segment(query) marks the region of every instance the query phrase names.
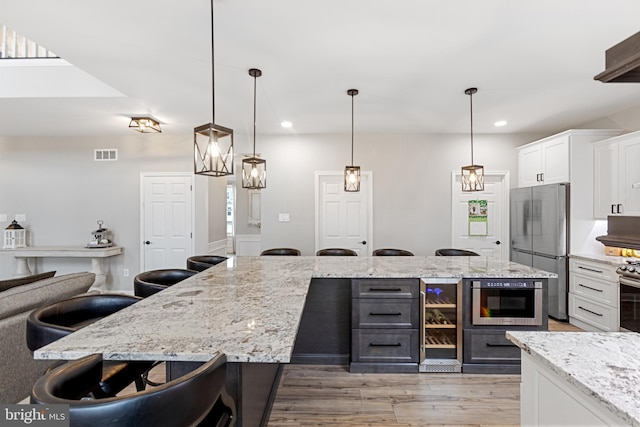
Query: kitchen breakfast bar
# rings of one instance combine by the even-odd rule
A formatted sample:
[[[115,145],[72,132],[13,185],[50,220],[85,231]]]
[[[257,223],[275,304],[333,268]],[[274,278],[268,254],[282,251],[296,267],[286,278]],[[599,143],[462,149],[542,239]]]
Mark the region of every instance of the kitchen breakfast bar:
[[[34,352],[34,357],[40,359],[70,360],[93,354],[101,354],[105,360],[150,360],[167,362],[167,378],[177,378],[220,353],[227,356],[227,390],[236,402],[238,426],[266,425],[278,384],[283,363],[331,363],[348,365],[351,348],[351,283],[353,279],[400,280],[415,279],[539,279],[545,282],[556,275],[519,264],[486,257],[305,257],[270,256],[266,257],[234,257],[145,299]]]

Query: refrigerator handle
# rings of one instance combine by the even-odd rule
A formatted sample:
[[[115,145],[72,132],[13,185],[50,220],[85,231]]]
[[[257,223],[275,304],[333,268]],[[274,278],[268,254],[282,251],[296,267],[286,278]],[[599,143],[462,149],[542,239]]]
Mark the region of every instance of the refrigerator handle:
[[[426,314],[425,315],[426,307],[426,293],[424,290],[420,290],[420,308],[421,312],[420,319],[420,363],[425,360],[426,354],[425,344],[426,334],[425,330]]]

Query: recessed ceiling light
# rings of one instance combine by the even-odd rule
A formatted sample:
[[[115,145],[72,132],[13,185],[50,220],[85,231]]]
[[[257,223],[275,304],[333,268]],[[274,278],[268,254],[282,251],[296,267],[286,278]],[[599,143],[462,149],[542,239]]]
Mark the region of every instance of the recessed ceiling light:
[[[507,121],[505,120],[499,120],[501,121],[496,121],[494,124],[495,127],[501,127],[506,125],[507,123]]]
[[[281,124],[282,127],[285,128],[290,128],[292,127],[292,123],[289,121],[282,121]]]

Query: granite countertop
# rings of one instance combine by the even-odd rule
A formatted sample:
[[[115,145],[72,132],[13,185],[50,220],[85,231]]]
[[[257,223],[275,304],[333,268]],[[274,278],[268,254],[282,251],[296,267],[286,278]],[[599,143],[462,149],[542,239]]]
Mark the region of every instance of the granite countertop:
[[[580,259],[588,261],[592,261],[615,266],[626,263],[627,260],[635,260],[640,261],[640,258],[634,258],[618,256],[613,256],[602,254],[596,254],[598,255],[590,254],[574,254],[570,254],[570,258]]]
[[[640,366],[637,362],[637,358],[640,353],[640,334],[629,332],[604,332],[600,333],[582,332],[539,332],[507,331],[506,336],[543,365],[547,367],[585,394],[594,398],[610,411],[631,426],[640,427]]]
[[[312,257],[269,256],[265,257],[235,257],[185,280],[34,352],[34,357],[40,359],[75,359],[92,353],[102,353],[105,359],[120,360],[208,361],[217,352],[225,353],[229,362],[287,363],[290,359],[311,278],[408,278],[445,277],[480,278],[484,277],[529,278],[549,278],[557,275],[514,263],[483,257]]]

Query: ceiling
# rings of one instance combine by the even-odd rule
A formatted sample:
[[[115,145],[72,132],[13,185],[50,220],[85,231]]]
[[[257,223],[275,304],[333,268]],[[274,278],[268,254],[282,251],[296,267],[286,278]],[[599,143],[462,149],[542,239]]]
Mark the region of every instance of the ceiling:
[[[469,98],[463,90],[474,85],[479,90],[473,97],[475,133],[553,133],[640,105],[640,85],[631,83],[604,84],[592,79],[604,69],[604,50],[639,31],[640,2],[636,0],[448,0],[215,0],[215,95],[216,123],[241,133],[253,131],[253,80],[247,69],[257,67],[264,72],[257,82],[257,132],[275,134],[342,133],[351,131],[351,99],[346,92],[351,87],[361,91],[355,98],[355,133],[465,133],[469,131]],[[128,117],[150,114],[161,121],[164,134],[190,133],[194,127],[212,121],[210,1],[114,0],[103,2],[80,0],[23,0],[3,3],[2,22],[45,47],[107,86],[99,97],[83,87],[77,78],[69,93],[47,93],[0,98],[0,135],[60,135],[129,134]],[[33,74],[0,66],[0,86],[26,83]],[[498,119],[508,120],[508,125],[497,129],[492,124]],[[291,120],[293,128],[282,129],[280,121]]]

